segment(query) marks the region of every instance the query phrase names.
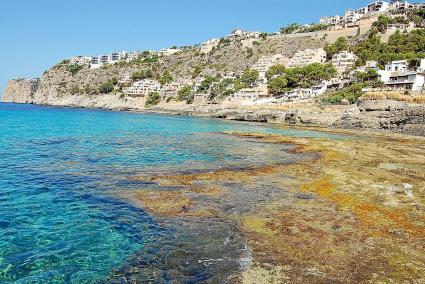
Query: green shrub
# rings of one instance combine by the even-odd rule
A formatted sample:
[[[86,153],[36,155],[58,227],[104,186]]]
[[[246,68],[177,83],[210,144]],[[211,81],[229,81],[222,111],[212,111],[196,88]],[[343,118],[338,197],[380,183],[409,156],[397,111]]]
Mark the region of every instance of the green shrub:
[[[112,81],[113,80],[109,80],[103,83],[98,87],[98,91],[103,94],[107,94],[112,92],[114,89],[114,85]]]
[[[67,66],[67,71],[73,75],[73,76],[78,73],[82,68],[83,70],[83,66],[81,65],[72,64]]]
[[[321,100],[323,103],[332,104],[337,104],[341,103],[341,101],[345,99],[349,101],[351,104],[355,103],[358,99],[360,97],[365,93],[361,90],[367,85],[359,83],[357,83],[347,87],[343,88],[336,91],[332,91],[323,96]]]
[[[150,92],[147,97],[145,103],[145,107],[148,108],[157,105],[160,101],[160,93],[156,92]]]
[[[194,96],[193,92],[192,91],[192,87],[189,85],[185,85],[178,91],[178,95],[177,99],[180,101],[185,101],[188,103],[189,103],[193,102]]]

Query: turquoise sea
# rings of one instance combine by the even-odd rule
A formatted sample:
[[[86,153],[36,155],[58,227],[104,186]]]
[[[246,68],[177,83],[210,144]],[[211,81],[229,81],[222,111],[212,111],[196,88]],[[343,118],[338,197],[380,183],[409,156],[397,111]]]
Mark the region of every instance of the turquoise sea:
[[[331,136],[319,132],[295,130],[284,130],[263,125],[233,122],[203,118],[48,107],[28,105],[0,104],[0,283],[101,283],[105,282],[122,283],[130,279],[138,282],[169,283],[176,279],[180,283],[193,283],[223,279],[228,274],[239,270],[242,265],[239,258],[247,251],[243,238],[225,224],[217,221],[213,227],[202,224],[188,224],[187,220],[160,220],[150,215],[141,207],[137,207],[117,197],[114,193],[126,190],[153,189],[155,185],[135,181],[129,178],[136,175],[211,170],[226,167],[249,167],[273,163],[288,162],[295,158],[276,146],[241,141],[219,133],[225,131],[274,132],[292,136]],[[137,270],[136,278],[126,278],[126,272]]]

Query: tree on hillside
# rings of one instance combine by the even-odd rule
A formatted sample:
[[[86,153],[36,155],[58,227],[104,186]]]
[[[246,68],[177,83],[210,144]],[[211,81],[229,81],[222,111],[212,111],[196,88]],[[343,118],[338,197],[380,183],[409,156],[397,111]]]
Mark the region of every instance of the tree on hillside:
[[[285,73],[286,69],[287,68],[283,65],[279,64],[277,65],[271,66],[266,73],[266,78],[269,80],[274,77],[276,76],[283,75]]]
[[[257,70],[253,70],[246,68],[240,78],[241,83],[242,83],[244,88],[249,88],[254,87],[259,78],[259,73]]]
[[[308,88],[320,84],[323,80],[327,80],[336,74],[335,68],[330,64],[324,64],[314,63],[316,64],[311,64],[304,67],[285,68],[281,65],[277,65],[270,68],[267,74],[269,80],[268,84],[269,92],[276,96],[286,93],[286,92],[299,87],[304,88]]]
[[[326,51],[328,60],[332,58],[333,55],[338,53],[342,51],[345,51],[349,49],[349,45],[347,39],[344,37],[340,37],[332,44],[326,44],[324,50]]]
[[[178,92],[178,98],[176,98],[180,101],[187,101],[185,102],[190,103],[193,101],[194,97],[192,90],[192,87],[189,85],[184,85]]]
[[[301,28],[301,25],[297,23],[292,23],[286,26],[281,28],[280,31],[281,34],[290,34],[297,30]]]
[[[173,78],[171,74],[168,71],[164,73],[159,80],[159,84],[160,82],[161,86],[163,86],[172,82],[173,80]]]
[[[197,90],[197,92],[202,93],[206,93],[210,90],[211,86],[214,82],[218,82],[219,80],[219,78],[214,76],[207,76],[201,83]]]
[[[373,27],[376,28],[378,32],[384,33],[387,29],[388,25],[394,22],[390,17],[384,15],[380,15],[382,16],[379,16],[377,21],[372,24]]]
[[[150,69],[145,69],[143,70],[137,71],[132,74],[131,77],[133,81],[141,80],[149,78],[153,78],[154,76],[153,71]]]
[[[145,107],[147,107],[148,108],[158,104],[160,101],[160,93],[156,92],[150,92],[147,97],[145,103]]]
[[[284,77],[286,76],[280,76],[272,78],[268,82],[268,91],[275,96],[277,96],[285,94],[288,90],[287,85],[288,87],[288,80]]]

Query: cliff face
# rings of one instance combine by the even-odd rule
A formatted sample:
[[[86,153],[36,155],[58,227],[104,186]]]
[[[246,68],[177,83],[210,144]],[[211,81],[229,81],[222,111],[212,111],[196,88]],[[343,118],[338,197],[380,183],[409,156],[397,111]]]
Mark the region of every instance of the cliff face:
[[[33,103],[35,94],[39,88],[40,82],[39,80],[34,80],[19,79],[15,80],[10,80],[7,85],[3,93],[3,97],[2,98],[3,102],[24,103]]]

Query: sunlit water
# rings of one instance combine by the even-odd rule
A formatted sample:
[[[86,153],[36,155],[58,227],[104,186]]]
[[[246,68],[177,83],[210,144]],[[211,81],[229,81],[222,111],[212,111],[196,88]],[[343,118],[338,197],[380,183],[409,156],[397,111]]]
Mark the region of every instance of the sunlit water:
[[[224,131],[274,132],[294,136],[331,136],[327,134],[308,131],[282,130],[258,124],[239,123],[200,118],[46,107],[24,105],[0,104],[0,283],[95,283],[111,279],[112,272],[134,263],[150,263],[150,253],[178,254],[170,244],[174,239],[169,236],[183,237],[191,230],[181,232],[158,222],[143,210],[113,197],[112,191],[139,189],[144,185],[129,179],[132,175],[184,171],[210,170],[225,167],[247,167],[280,162],[290,158],[282,150],[266,144],[257,145],[219,134]],[[188,282],[194,282],[208,279],[214,272],[199,265],[198,254],[194,254],[184,269],[191,277]],[[207,242],[212,251],[217,250],[215,242]],[[172,280],[173,275],[162,275],[163,281]]]

